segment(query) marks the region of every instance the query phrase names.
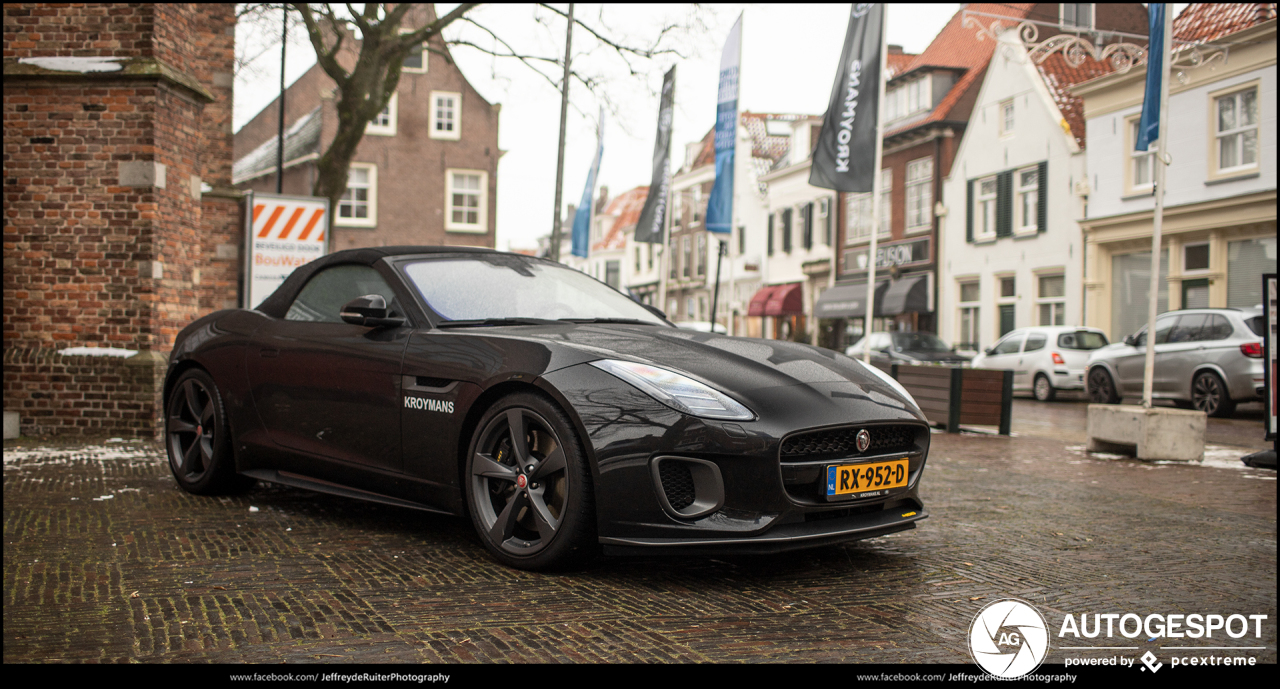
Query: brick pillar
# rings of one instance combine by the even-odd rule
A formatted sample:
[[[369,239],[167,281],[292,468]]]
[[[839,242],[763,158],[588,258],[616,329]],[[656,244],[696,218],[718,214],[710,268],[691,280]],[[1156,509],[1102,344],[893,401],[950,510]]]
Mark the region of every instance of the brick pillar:
[[[209,262],[201,174],[229,186],[234,12],[233,5],[157,4],[28,5],[4,5],[4,134],[5,150],[4,289],[5,409],[22,412],[22,431],[100,433],[152,436],[160,429],[160,383],[176,332],[222,299],[212,292],[226,281],[205,281],[202,268]],[[138,352],[131,359],[62,356],[54,351],[74,346],[111,347]],[[224,234],[234,215],[235,197],[212,201],[214,224]],[[98,59],[86,69],[85,57]]]

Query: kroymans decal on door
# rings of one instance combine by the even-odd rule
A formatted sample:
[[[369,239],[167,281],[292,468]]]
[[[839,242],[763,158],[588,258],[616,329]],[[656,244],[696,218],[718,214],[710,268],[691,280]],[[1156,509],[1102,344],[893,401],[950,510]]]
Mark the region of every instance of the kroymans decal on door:
[[[454,402],[443,400],[405,396],[403,405],[407,408],[451,414],[454,412]]]

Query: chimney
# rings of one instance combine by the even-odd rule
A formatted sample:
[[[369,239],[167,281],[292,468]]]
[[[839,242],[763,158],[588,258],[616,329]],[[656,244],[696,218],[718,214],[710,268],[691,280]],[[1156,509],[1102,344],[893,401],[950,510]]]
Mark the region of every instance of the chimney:
[[[904,51],[902,45],[897,45],[891,44],[887,46],[888,54],[895,55],[901,55]]]
[[[607,185],[602,184],[599,188],[599,195],[596,201],[595,206],[592,210],[593,215],[603,213],[608,204],[609,198],[609,191]]]

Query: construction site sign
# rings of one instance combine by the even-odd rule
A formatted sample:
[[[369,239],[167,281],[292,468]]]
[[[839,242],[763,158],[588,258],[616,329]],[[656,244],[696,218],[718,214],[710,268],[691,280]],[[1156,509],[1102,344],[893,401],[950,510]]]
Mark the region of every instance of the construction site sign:
[[[326,254],[329,205],[327,198],[250,193],[246,223],[246,308],[254,308],[274,292],[295,269]]]

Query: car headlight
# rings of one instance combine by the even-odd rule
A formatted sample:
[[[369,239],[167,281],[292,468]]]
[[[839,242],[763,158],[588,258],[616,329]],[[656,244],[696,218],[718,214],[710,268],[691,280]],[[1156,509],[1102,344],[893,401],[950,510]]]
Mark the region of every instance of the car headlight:
[[[751,410],[724,394],[702,383],[683,375],[664,368],[626,361],[605,359],[589,363],[594,366],[613,375],[630,384],[662,403],[678,411],[697,417],[730,420],[752,420],[756,417]]]
[[[863,364],[863,366],[899,393],[903,397],[919,410],[920,406],[916,402],[913,397],[897,380],[893,379],[890,375],[874,365],[867,365]],[[862,364],[859,360],[858,363]]]

